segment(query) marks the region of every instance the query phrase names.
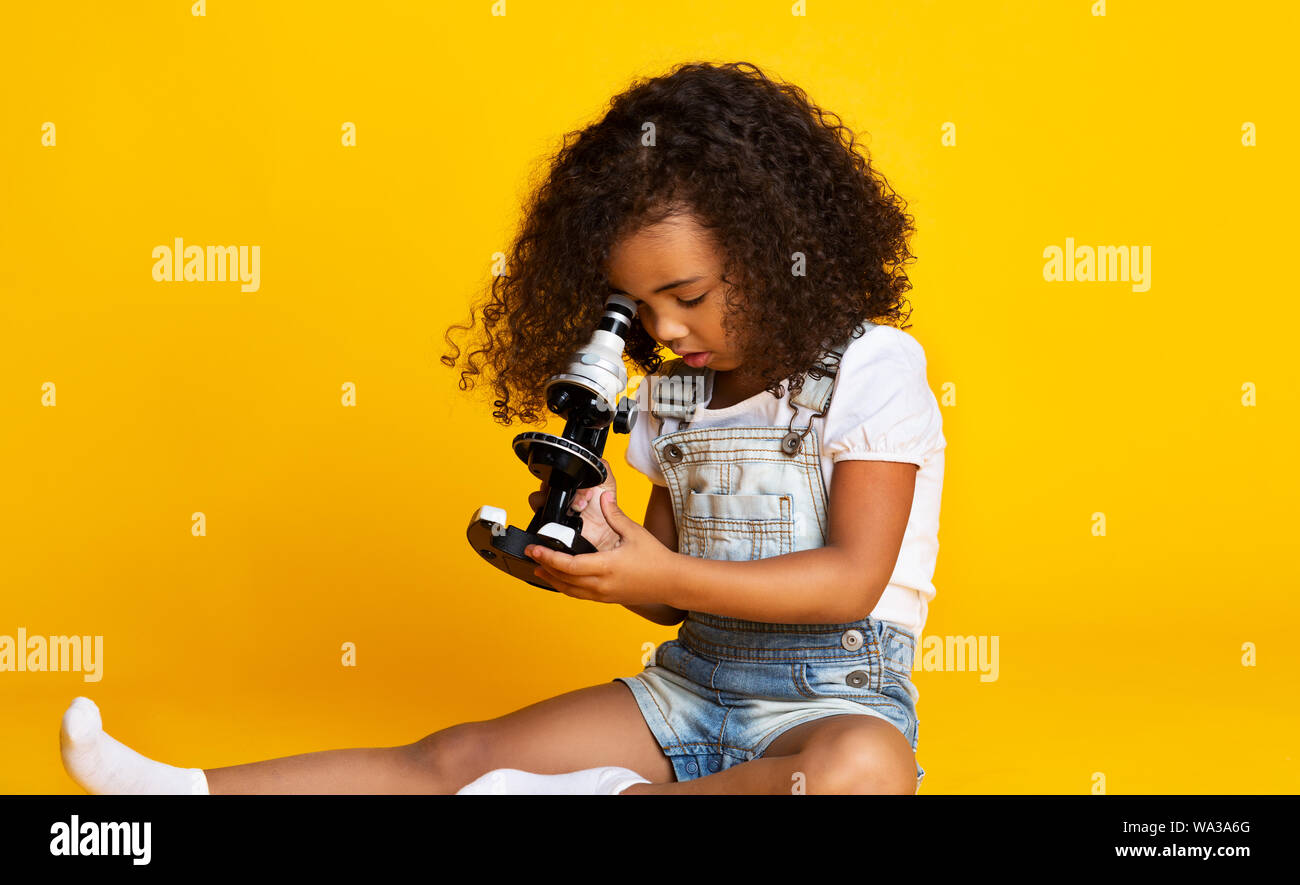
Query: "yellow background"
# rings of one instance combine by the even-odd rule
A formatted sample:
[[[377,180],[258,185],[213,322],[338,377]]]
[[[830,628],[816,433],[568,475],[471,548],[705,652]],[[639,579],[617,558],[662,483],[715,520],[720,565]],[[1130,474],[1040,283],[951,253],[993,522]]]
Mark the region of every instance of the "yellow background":
[[[523,425],[503,429],[440,362],[445,327],[464,318],[516,226],[521,197],[564,132],[587,125],[630,80],[687,60],[750,61],[798,85],[856,129],[917,220],[910,331],[926,347],[932,389],[954,383],[957,403],[944,406],[947,462],[935,599],[924,635],[999,636],[998,681],[970,672],[918,672],[922,793],[1089,793],[1100,771],[1109,793],[1296,793],[1295,416],[1293,12],[1276,2],[1116,4],[1096,18],[1087,2],[808,2],[806,18],[775,2],[509,3],[503,18],[485,2],[209,2],[201,19],[183,2],[5,4],[0,30],[0,634],[103,634],[104,680],[86,684],[79,673],[0,673],[0,792],[78,792],[58,761],[58,720],[74,695],[94,698],[113,737],[170,764],[208,768],[320,749],[391,745],[640,670],[644,644],[676,635],[625,610],[534,590],[481,564],[463,534],[480,504],[505,506],[519,525],[535,482],[508,447]],[[236,283],[154,283],[151,249],[180,235],[190,244],[260,244],[261,291],[243,294]],[[1152,246],[1152,287],[1042,280],[1043,248],[1077,244]],[[627,512],[642,515],[650,484],[623,462],[626,436],[609,444]],[[342,642],[358,644],[358,667],[340,666]],[[207,514],[207,537],[190,535],[192,512]],[[42,383],[57,384],[57,407],[41,407]],[[357,147],[340,145],[343,122],[356,122]],[[1258,147],[1240,144],[1244,121],[1258,126]],[[357,384],[357,408],[339,404],[346,381]],[[43,122],[57,124],[57,146],[40,145]],[[956,124],[957,146],[940,145],[943,123]],[[1243,642],[1257,646],[1257,667],[1242,666]],[[1257,386],[1257,406],[1242,406],[1243,383]],[[1106,513],[1106,536],[1091,534],[1096,511]]]

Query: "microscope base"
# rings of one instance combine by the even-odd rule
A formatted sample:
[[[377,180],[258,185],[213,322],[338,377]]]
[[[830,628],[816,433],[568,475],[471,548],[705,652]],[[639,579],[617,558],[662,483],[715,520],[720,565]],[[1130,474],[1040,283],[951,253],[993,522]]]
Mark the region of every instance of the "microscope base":
[[[557,534],[573,536],[572,530],[554,523],[543,526],[539,532],[528,532],[508,525],[506,511],[492,506],[482,506],[475,514],[467,530],[467,539],[484,560],[508,574],[533,586],[559,592],[533,573],[537,563],[523,553],[528,545],[538,545],[573,555],[596,552],[595,547],[581,535],[576,535],[571,544],[565,544],[563,540],[544,533],[549,529]]]

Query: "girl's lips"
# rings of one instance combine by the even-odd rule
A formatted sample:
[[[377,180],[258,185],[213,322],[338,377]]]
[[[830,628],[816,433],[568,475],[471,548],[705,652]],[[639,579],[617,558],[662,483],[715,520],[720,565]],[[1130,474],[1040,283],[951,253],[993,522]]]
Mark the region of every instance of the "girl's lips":
[[[685,362],[692,367],[701,367],[705,365],[712,356],[712,352],[705,351],[703,352],[697,352],[689,354],[684,354],[682,357]]]

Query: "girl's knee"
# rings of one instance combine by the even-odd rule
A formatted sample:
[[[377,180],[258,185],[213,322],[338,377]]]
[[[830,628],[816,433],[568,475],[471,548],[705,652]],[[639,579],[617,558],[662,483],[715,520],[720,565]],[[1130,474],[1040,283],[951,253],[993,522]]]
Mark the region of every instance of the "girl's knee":
[[[479,721],[454,725],[428,735],[405,747],[418,767],[449,781],[462,781],[455,786],[462,786],[488,771],[488,761],[484,750],[485,742]]]
[[[897,741],[883,740],[879,730],[855,728],[839,730],[823,740],[813,742],[798,754],[800,764],[807,772],[808,792],[838,794],[901,794],[912,795],[916,793],[915,760],[910,748]]]

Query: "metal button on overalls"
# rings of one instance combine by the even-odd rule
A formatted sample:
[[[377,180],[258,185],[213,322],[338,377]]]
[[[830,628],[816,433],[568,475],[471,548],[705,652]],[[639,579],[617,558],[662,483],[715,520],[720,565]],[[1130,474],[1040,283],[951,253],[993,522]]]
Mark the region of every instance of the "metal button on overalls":
[[[856,629],[851,629],[843,632],[841,643],[843,648],[850,651],[855,651],[863,647],[864,641],[863,633]]]
[[[846,678],[846,682],[853,687],[861,687],[867,684],[869,677],[865,671],[857,670],[850,673]]]
[[[667,459],[674,463],[680,462],[685,455],[677,444],[673,443],[666,446],[664,450],[664,454]]]
[[[693,761],[688,761],[686,767],[687,771],[692,774],[696,773],[697,769],[697,764]]]

